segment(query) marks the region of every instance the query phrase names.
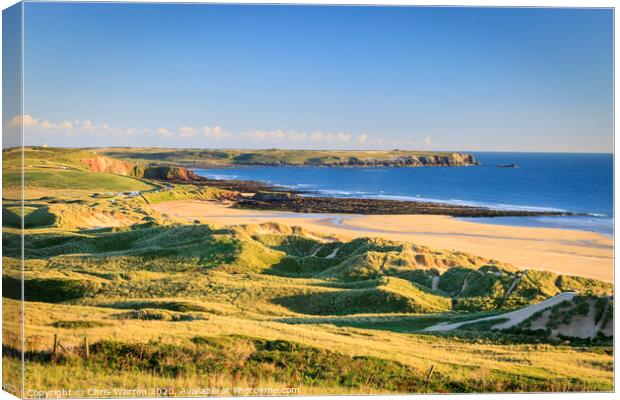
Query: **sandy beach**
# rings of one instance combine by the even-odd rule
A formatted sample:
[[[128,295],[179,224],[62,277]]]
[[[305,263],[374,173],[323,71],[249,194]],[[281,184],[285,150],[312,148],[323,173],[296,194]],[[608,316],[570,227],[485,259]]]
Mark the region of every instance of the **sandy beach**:
[[[601,234],[582,231],[544,228],[505,226],[463,221],[452,217],[428,215],[348,215],[326,214],[303,214],[287,212],[263,211],[233,209],[225,205],[193,200],[183,200],[156,204],[152,208],[171,217],[193,221],[223,225],[256,224],[270,221],[299,226],[311,231],[342,236],[348,238],[375,236],[426,245],[439,249],[462,251],[510,263],[520,268],[542,270],[603,280],[613,282],[613,239]]]

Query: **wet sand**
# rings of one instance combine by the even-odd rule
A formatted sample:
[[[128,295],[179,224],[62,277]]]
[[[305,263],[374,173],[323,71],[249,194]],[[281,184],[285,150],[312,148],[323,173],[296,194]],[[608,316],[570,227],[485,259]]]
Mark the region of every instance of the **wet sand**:
[[[603,280],[613,282],[613,239],[604,235],[583,231],[546,228],[506,226],[464,221],[447,216],[425,215],[379,215],[305,214],[286,212],[233,209],[225,205],[193,200],[183,200],[156,204],[152,208],[169,216],[190,221],[199,220],[204,223],[224,225],[251,224],[263,223],[268,221],[300,226],[311,231],[351,238],[366,236],[406,241],[441,249],[466,252],[510,263],[520,268],[542,270]]]

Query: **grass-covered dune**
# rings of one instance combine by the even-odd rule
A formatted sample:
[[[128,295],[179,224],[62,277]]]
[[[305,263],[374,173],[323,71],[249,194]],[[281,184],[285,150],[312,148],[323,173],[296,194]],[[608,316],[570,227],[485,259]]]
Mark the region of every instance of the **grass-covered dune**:
[[[406,312],[425,313],[454,310],[475,311],[509,310],[538,302],[568,290],[595,296],[610,296],[612,289],[610,284],[590,279],[566,276],[542,271],[519,271],[509,265],[463,253],[440,251],[407,243],[367,238],[344,241],[318,236],[299,229],[269,223],[264,225],[221,228],[204,225],[170,225],[146,224],[132,228],[118,228],[113,231],[84,231],[80,233],[40,232],[25,235],[26,257],[26,285],[61,286],[60,281],[72,282],[66,300],[75,300],[75,285],[83,286],[83,296],[89,301],[119,297],[137,297],[211,296],[223,288],[208,284],[212,279],[233,281],[242,276],[255,276],[267,286],[246,289],[244,296],[256,295],[258,303],[248,305],[251,309],[261,302],[285,315],[304,314],[339,315],[345,314]],[[6,232],[3,238],[4,256],[18,258],[20,235]],[[40,290],[33,290],[36,301],[48,301]],[[5,276],[17,278],[17,272],[7,268]],[[58,284],[45,284],[45,279],[56,279]]]
[[[221,227],[199,218],[187,224],[150,206],[160,202],[187,199],[230,203],[238,193],[214,187],[167,183],[134,175],[145,165],[86,150],[27,148],[26,161],[27,195],[22,208],[18,194],[19,151],[5,150],[3,214],[3,380],[15,382],[21,344],[21,277],[24,272],[26,389],[47,390],[58,388],[173,388],[174,392],[128,392],[128,396],[207,395],[193,390],[200,387],[295,388],[294,394],[339,394],[519,391],[600,391],[613,389],[613,348],[611,342],[613,318],[613,286],[600,281],[545,272],[518,269],[506,263],[458,251],[438,250],[412,243],[374,238],[348,239],[275,223]],[[576,293],[569,301],[540,309],[509,329],[495,329],[508,314],[567,293]],[[456,325],[455,330],[427,330],[438,324]],[[22,236],[25,249],[24,271],[20,264]],[[55,355],[52,350],[54,334],[61,343]],[[86,396],[105,397],[111,395],[97,391]]]
[[[364,151],[322,150],[286,150],[282,149],[244,150],[174,149],[148,148],[111,148],[107,149],[96,149],[99,154],[115,158],[145,162],[156,162],[199,167],[237,165],[300,165],[323,166],[458,166],[475,165],[476,161],[471,155],[452,152],[443,152],[396,150],[387,151],[369,150]]]
[[[95,385],[129,379],[143,385],[181,380],[191,385],[208,378],[216,385],[265,384],[299,387],[307,393],[382,393],[496,391],[607,390],[611,387],[609,339],[597,335],[595,342],[553,334],[584,312],[558,313],[541,331],[531,335],[531,326],[542,322],[533,319],[517,329],[504,332],[469,326],[456,332],[427,334],[422,329],[437,323],[479,318],[536,303],[564,291],[578,291],[587,297],[593,313],[608,304],[600,302],[612,293],[609,283],[533,271],[518,271],[509,265],[463,253],[439,251],[407,243],[367,238],[346,241],[270,223],[229,228],[202,225],[152,224],[111,230],[68,232],[50,230],[26,234],[26,288],[27,378],[31,385],[49,387],[59,383],[64,373],[85,380],[68,384],[77,386],[90,381]],[[19,236],[5,232],[3,289],[7,305],[20,295],[12,291],[18,281]],[[58,334],[66,351],[50,355],[52,334]],[[84,360],[80,344],[85,336],[90,339],[90,359]],[[543,366],[533,366],[532,357],[548,357]],[[577,378],[565,372],[566,364],[580,371]],[[493,353],[507,351],[509,345],[511,355],[504,360]],[[600,320],[608,324],[611,318],[598,311]],[[5,358],[5,367],[17,361]],[[459,351],[447,350],[458,343]],[[435,372],[427,379],[431,365]]]

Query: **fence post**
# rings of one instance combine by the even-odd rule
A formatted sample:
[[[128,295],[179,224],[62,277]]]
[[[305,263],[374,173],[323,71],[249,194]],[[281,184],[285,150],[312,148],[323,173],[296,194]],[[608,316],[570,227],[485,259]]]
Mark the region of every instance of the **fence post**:
[[[54,334],[53,341],[53,354],[56,355],[58,351],[58,335],[56,334]]]
[[[430,381],[432,377],[432,375],[434,371],[434,365],[431,365],[431,366],[427,374],[425,383],[428,384]]]
[[[85,359],[88,359],[89,357],[89,349],[88,338],[85,336],[83,340],[84,351],[84,355]]]

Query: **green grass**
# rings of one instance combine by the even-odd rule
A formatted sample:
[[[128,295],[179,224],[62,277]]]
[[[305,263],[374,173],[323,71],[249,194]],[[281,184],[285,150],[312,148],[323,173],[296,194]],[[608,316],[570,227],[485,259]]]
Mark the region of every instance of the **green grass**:
[[[200,315],[189,313],[178,313],[157,309],[142,309],[138,310],[133,310],[112,315],[112,318],[123,320],[131,319],[138,320],[144,320],[148,321],[152,320],[165,321],[192,321],[198,319],[209,319]]]
[[[609,283],[599,283],[593,284],[592,280],[580,277],[572,276],[563,276],[558,279],[557,285],[561,291],[576,291],[583,294],[603,295],[612,291],[613,285]]]
[[[147,308],[154,309],[162,309],[171,311],[186,312],[194,311],[197,312],[201,312],[208,311],[208,308],[196,303],[180,301],[156,301],[126,301],[118,302],[107,305],[108,307],[120,309],[136,309],[138,310]]]
[[[353,356],[285,340],[273,340],[237,335],[213,337],[194,336],[188,342],[173,344],[157,341],[143,342],[122,342],[111,340],[100,341],[90,345],[90,358],[86,361],[72,355],[62,355],[56,359],[54,368],[64,371],[69,369],[95,372],[96,376],[126,374],[134,377],[134,385],[146,375],[185,382],[206,377],[218,376],[220,382],[273,382],[292,387],[301,387],[308,391],[312,388],[328,393],[337,388],[351,389],[358,393],[370,393],[377,391],[392,393],[448,392],[539,391],[555,390],[561,391],[609,390],[609,386],[599,383],[589,382],[580,377],[572,378],[559,378],[551,382],[515,372],[499,371],[483,372],[477,377],[455,378],[455,374],[439,370],[430,375],[428,370],[418,369],[396,361],[372,356]],[[38,370],[38,382],[50,373],[42,369],[51,357],[46,353],[32,353],[28,355],[29,375]]]
[[[398,312],[419,313],[430,313],[450,310],[450,298],[434,295],[428,290],[407,281],[396,278],[385,278],[378,281],[374,287],[318,292],[281,297],[274,300],[277,304],[282,305],[298,313],[314,315],[343,315],[377,313],[394,313]]]
[[[434,274],[417,262],[422,255],[426,262],[447,263],[459,259],[449,253],[432,252],[424,248],[372,239],[323,243],[313,236],[305,236],[303,231],[294,232],[272,225],[265,225],[260,232],[273,229],[274,233],[255,234],[245,228],[216,228],[205,225],[155,225],[136,228],[126,228],[113,231],[96,231],[67,234],[57,232],[29,234],[24,237],[27,253],[27,278],[32,278],[32,285],[39,279],[53,279],[92,282],[88,294],[100,297],[132,293],[137,297],[163,296],[170,297],[184,292],[188,295],[205,295],[212,292],[213,279],[238,275],[257,277],[272,282],[273,288],[260,294],[266,301],[283,306],[294,312],[307,312],[319,315],[379,312],[433,312],[449,310],[484,311],[511,309],[538,302],[557,294],[560,290],[555,284],[562,281],[557,274],[529,271],[516,273],[505,271],[498,275],[482,261],[480,267],[453,267],[439,275],[439,291],[431,290]],[[5,254],[18,254],[20,237],[6,234],[4,238]],[[583,283],[599,294],[610,294],[609,286],[601,282],[583,279]],[[296,286],[291,282],[298,282],[297,287],[283,297],[279,292],[287,286]],[[332,254],[331,249],[339,249],[337,257],[327,258],[326,252]],[[307,286],[307,279],[322,283]],[[461,256],[470,264],[472,258]]]
[[[175,185],[172,190],[161,190],[154,192],[145,193],[143,197],[149,204],[153,204],[170,201],[191,199],[196,200],[210,201],[228,198],[234,196],[234,193],[224,190],[212,187],[189,185]]]
[[[54,214],[50,213],[48,207],[29,207],[27,206],[23,208],[24,218],[24,228],[37,228],[52,225],[56,222],[56,218]],[[22,221],[21,215],[22,211],[22,207],[3,207],[2,211],[3,223],[4,225],[18,228],[21,227]]]
[[[405,156],[421,157],[442,156],[450,156],[450,152],[414,151],[401,150],[383,151],[352,151],[330,150],[289,150],[277,149],[255,150],[219,150],[197,149],[158,149],[154,148],[132,149],[111,148],[101,150],[101,154],[116,158],[132,160],[143,162],[153,162],[200,166],[205,165],[230,165],[234,164],[247,165],[320,165],[328,163],[343,162],[350,160],[385,160]]]
[[[73,190],[77,189],[99,191],[132,191],[151,190],[155,187],[133,178],[103,173],[96,173],[84,171],[70,170],[51,170],[26,170],[24,173],[24,185],[29,188],[65,189],[69,189]],[[21,184],[21,174],[17,171],[8,172],[3,175],[4,185],[12,187],[19,187]]]
[[[104,387],[294,386],[302,389],[301,394],[350,394],[432,392],[613,390],[613,349],[608,338],[579,342],[562,337],[552,338],[521,327],[516,331],[491,331],[488,324],[471,324],[452,332],[428,334],[423,329],[437,323],[468,321],[532,304],[566,290],[578,290],[585,298],[565,309],[555,309],[551,324],[562,330],[565,320],[590,316],[607,328],[613,317],[612,286],[599,281],[532,271],[518,271],[509,265],[460,252],[437,250],[414,244],[376,238],[349,240],[272,223],[225,228],[201,223],[184,224],[155,212],[149,204],[182,199],[217,201],[235,195],[227,191],[191,185],[174,185],[173,190],[152,190],[142,196],[93,196],[93,192],[120,191],[118,182],[144,185],[142,181],[122,176],[89,172],[82,160],[108,151],[26,148],[29,178],[38,185],[25,205],[26,231],[17,230],[21,212],[16,202],[3,204],[4,378],[13,380],[21,317],[21,234],[26,247],[25,274],[26,387],[34,389]],[[292,161],[337,155],[266,151],[260,157],[290,157]],[[162,162],[197,161],[195,149],[174,154]],[[71,193],[61,173],[78,179],[82,192]],[[232,161],[235,156],[215,151],[201,157]],[[84,336],[91,342],[91,359],[81,358]],[[54,335],[58,336],[63,350],[54,357],[50,353]],[[137,151],[160,163],[158,149]],[[18,151],[4,150],[5,161],[18,162]],[[7,185],[17,181],[9,164]],[[132,150],[107,150],[120,157]],[[429,368],[435,372],[426,383]]]
[[[50,325],[57,328],[68,329],[81,329],[98,328],[108,326],[105,322],[100,321],[82,320],[63,320],[57,321]]]
[[[24,297],[26,301],[43,301],[52,303],[56,303],[79,299],[95,294],[98,290],[97,285],[92,282],[73,279],[51,278],[33,278],[24,280]],[[19,280],[10,276],[3,275],[2,281],[4,297],[16,299],[20,299]]]

